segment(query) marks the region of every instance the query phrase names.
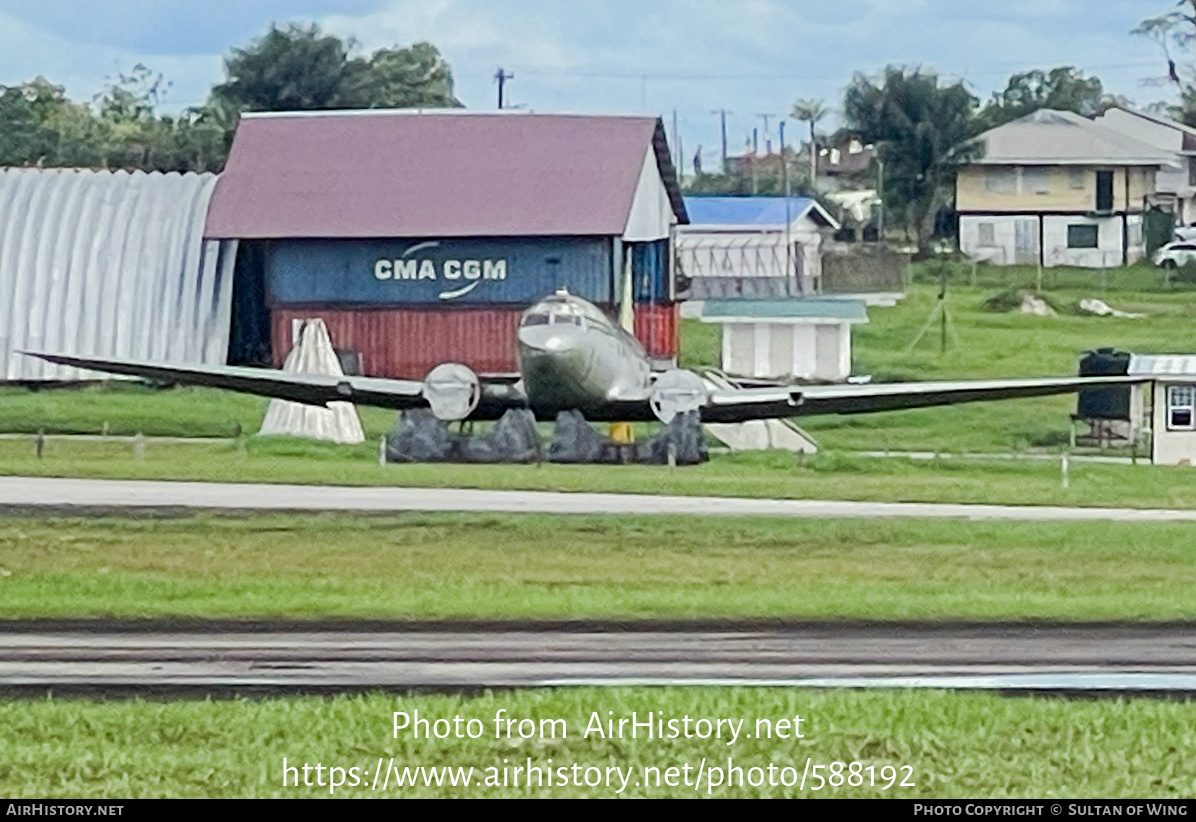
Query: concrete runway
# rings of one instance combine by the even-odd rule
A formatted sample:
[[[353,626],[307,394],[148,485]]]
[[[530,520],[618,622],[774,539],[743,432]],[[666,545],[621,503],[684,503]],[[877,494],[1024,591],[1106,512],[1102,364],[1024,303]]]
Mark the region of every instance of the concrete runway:
[[[1129,509],[793,500],[471,490],[382,487],[338,487],[46,478],[0,477],[0,509],[45,509],[60,512],[112,512],[214,510],[253,511],[436,512],[490,512],[513,513],[762,516],[786,518],[923,518],[986,521],[1112,521],[1133,522],[1196,521],[1196,510]]]
[[[0,692],[11,694],[198,695],[388,691],[473,691],[484,688],[650,685],[942,688],[1048,692],[1117,691],[1196,693],[1196,626],[836,626],[774,627],[728,626],[712,630],[691,630],[681,626],[496,627],[492,629],[446,626],[336,628],[259,626],[259,630],[156,630],[110,623],[61,627],[0,623]]]

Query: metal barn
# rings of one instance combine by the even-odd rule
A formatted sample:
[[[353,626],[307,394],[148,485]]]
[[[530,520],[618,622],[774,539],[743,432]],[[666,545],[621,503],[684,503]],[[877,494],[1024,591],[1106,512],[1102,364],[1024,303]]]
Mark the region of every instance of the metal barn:
[[[672,267],[674,230],[687,219],[661,122],[656,118],[459,112],[361,111],[245,115],[213,198],[205,234],[211,239],[240,240],[231,360],[246,362],[270,357],[278,365],[289,349],[293,319],[323,318],[334,343],[369,376],[422,379],[439,362],[460,361],[482,374],[515,371],[515,332],[521,310],[561,287],[616,314],[629,294],[635,305],[635,331],[653,357],[676,359],[678,319],[673,299]]]

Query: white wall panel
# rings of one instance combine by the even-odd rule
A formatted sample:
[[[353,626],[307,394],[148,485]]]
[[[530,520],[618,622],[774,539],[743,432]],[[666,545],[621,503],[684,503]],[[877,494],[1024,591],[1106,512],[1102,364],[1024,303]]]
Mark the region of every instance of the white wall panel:
[[[16,351],[31,350],[196,364],[225,364],[229,336],[235,242],[203,240],[208,205],[217,178],[213,175],[110,172],[67,169],[0,169],[0,356],[5,380],[75,380],[99,376],[21,356]]]

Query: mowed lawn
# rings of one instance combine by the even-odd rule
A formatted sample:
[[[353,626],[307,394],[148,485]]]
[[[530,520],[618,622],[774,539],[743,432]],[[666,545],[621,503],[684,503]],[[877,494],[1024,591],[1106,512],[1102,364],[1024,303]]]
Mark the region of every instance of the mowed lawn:
[[[792,689],[567,689],[490,693],[475,697],[382,695],[338,698],[178,702],[101,702],[44,700],[0,703],[0,798],[284,797],[288,798],[513,797],[722,797],[1047,799],[1188,798],[1196,789],[1187,754],[1196,744],[1196,703],[1144,699],[1085,701],[929,692],[815,692]],[[630,718],[632,713],[670,719],[744,720],[742,737],[729,746],[727,738],[625,739],[582,735],[592,716]],[[483,739],[416,740],[393,732],[395,711],[427,719],[476,719],[484,730]],[[803,739],[758,738],[757,720],[777,721],[801,716]],[[504,709],[508,718],[535,720],[534,738],[495,738],[493,718]],[[528,788],[525,767],[552,774],[553,784]],[[809,775],[803,791],[799,781],[806,769],[827,779],[835,762],[842,777],[821,784]],[[565,720],[550,733],[539,737],[540,720]],[[373,781],[380,760],[390,779]],[[522,769],[517,788],[512,769]]]
[[[790,521],[751,519],[413,514],[382,517],[333,515],[224,517],[206,516],[169,519],[54,519],[10,517],[0,520],[0,619],[118,617],[122,618],[279,619],[363,618],[405,620],[478,619],[530,620],[759,618],[817,620],[1196,620],[1196,558],[1189,524],[985,523],[954,521]]]

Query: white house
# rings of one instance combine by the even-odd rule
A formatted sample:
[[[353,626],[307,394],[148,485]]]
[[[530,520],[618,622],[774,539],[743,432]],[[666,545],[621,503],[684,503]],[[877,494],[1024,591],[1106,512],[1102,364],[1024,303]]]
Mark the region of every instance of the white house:
[[[988,131],[977,139],[985,148],[982,156],[958,172],[956,190],[960,249],[969,256],[1002,265],[1017,264],[1052,266],[1065,265],[1096,268],[1128,265],[1146,254],[1142,215],[1157,191],[1156,177],[1160,169],[1172,169],[1176,155],[1070,112],[1045,109]]]
[[[1196,129],[1167,118],[1130,108],[1116,107],[1108,110],[1095,119],[1096,123],[1124,134],[1170,155],[1173,161],[1171,166],[1161,168],[1157,174],[1155,201],[1172,210],[1178,223],[1184,226],[1196,220]]]

